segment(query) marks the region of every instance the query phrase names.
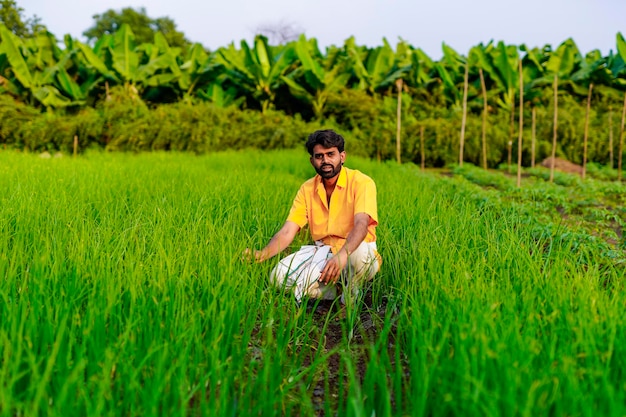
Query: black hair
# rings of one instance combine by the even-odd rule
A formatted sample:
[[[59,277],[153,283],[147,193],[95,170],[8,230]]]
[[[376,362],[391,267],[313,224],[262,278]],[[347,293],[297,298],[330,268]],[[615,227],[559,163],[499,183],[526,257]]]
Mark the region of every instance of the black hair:
[[[339,152],[344,152],[345,141],[342,136],[331,129],[325,130],[318,130],[310,134],[305,145],[309,154],[312,156],[313,154],[313,149],[317,144],[321,145],[325,148],[337,147]]]

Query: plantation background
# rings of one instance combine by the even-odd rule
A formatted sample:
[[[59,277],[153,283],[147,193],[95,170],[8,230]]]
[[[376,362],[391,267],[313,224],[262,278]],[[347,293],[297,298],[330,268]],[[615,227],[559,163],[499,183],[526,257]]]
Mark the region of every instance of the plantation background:
[[[88,45],[67,36],[61,41],[34,20],[28,26],[0,25],[0,371],[0,415],[95,416],[140,415],[346,415],[623,416],[626,412],[625,254],[626,192],[620,179],[626,105],[626,41],[617,33],[615,54],[581,53],[570,39],[555,48],[491,43],[460,53],[444,45],[442,60],[436,61],[405,41],[367,49],[351,39],[321,51],[314,40],[303,37],[272,46],[264,36],[212,51],[184,41],[173,30],[140,31],[125,24],[92,37]],[[277,257],[261,265],[241,261],[243,249],[263,246],[282,224],[298,186],[313,174],[302,145],[309,132],[321,127],[334,127],[347,138],[348,166],[362,170],[377,182],[379,211],[378,244],[384,262],[365,299],[341,318],[336,306],[311,301],[300,307],[266,282]],[[553,153],[585,166],[588,178],[532,166]],[[510,174],[518,154],[524,166],[524,187]],[[78,155],[44,159],[32,154],[46,152]],[[303,233],[288,251],[308,241]]]
[[[418,47],[401,40],[393,47],[384,38],[378,47],[358,46],[352,37],[340,45],[319,49],[315,38],[301,38],[272,46],[264,36],[258,35],[250,46],[244,41],[211,51],[185,40],[170,22],[149,32],[137,27],[138,37],[127,23],[103,29],[96,25],[86,33],[92,42],[88,45],[66,35],[62,41],[35,23],[31,31],[0,25],[0,142],[4,148],[74,152],[74,137],[78,153],[90,148],[114,150],[183,150],[198,153],[235,148],[273,149],[298,146],[307,133],[321,126],[336,128],[349,139],[351,153],[383,160],[394,159],[438,167],[464,160],[487,168],[517,161],[520,125],[522,130],[521,161],[525,167],[554,154],[579,164],[591,161],[621,169],[626,83],[626,43],[620,32],[616,36],[616,52],[603,57],[597,49],[583,56],[571,38],[556,46],[533,47],[492,42],[458,52],[444,44],[440,61],[433,60]]]

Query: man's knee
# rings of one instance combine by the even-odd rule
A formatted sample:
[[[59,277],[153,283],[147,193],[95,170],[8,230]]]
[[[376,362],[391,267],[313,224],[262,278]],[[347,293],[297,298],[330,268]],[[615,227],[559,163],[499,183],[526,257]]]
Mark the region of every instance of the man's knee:
[[[349,268],[351,269],[350,273],[358,278],[362,278],[367,280],[372,279],[379,269],[379,262],[374,248],[371,243],[362,242],[356,250],[350,254],[349,261]]]
[[[278,288],[283,288],[287,285],[286,278],[288,274],[288,270],[280,261],[272,270],[270,274],[270,284]]]

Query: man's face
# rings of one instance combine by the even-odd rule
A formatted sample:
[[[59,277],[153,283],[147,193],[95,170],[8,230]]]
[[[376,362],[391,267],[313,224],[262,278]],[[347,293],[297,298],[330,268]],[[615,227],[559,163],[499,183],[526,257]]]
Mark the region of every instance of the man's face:
[[[338,175],[345,160],[345,152],[339,152],[337,148],[338,147],[326,148],[318,144],[313,149],[313,154],[310,159],[311,163],[319,175],[324,179],[330,179]]]

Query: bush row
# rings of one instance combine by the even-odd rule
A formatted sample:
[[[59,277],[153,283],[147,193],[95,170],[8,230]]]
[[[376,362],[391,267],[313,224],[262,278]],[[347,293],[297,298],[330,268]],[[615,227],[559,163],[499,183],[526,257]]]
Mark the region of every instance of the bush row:
[[[396,158],[396,100],[390,97],[376,98],[352,89],[329,97],[324,121],[307,122],[297,116],[291,116],[279,111],[261,112],[234,108],[221,108],[206,102],[183,101],[150,107],[136,96],[121,88],[111,92],[110,96],[95,107],[63,112],[41,112],[0,94],[0,143],[4,147],[36,152],[47,151],[72,152],[74,136],[78,137],[78,150],[97,148],[115,151],[177,150],[199,153],[251,147],[262,149],[290,148],[301,146],[309,133],[318,128],[335,128],[346,137],[348,151],[354,154],[385,160]],[[403,99],[402,122],[402,161],[422,162],[422,138],[426,166],[443,166],[458,162],[462,109],[431,104],[427,101],[412,100],[408,96]],[[587,160],[608,165],[610,156],[609,137],[613,138],[613,165],[616,166],[619,137],[619,109],[609,112],[601,102],[591,111]],[[509,111],[491,109],[486,126],[487,158],[490,168],[517,158],[517,113],[512,124]],[[557,155],[577,163],[582,163],[585,107],[565,96],[559,106],[558,145]],[[480,166],[482,159],[482,117],[479,111],[470,109],[466,124],[464,160]],[[539,106],[536,111],[536,131],[535,159],[538,163],[551,154],[553,108]],[[526,109],[522,154],[525,167],[531,163],[531,109]]]

